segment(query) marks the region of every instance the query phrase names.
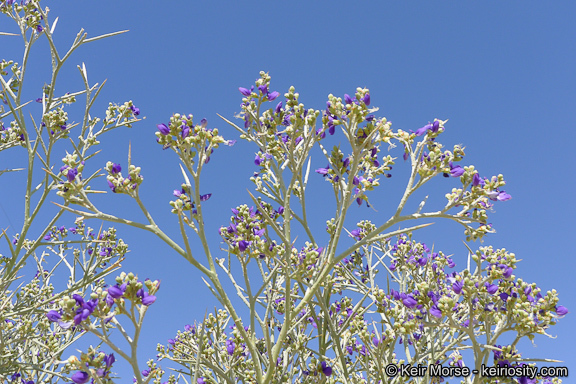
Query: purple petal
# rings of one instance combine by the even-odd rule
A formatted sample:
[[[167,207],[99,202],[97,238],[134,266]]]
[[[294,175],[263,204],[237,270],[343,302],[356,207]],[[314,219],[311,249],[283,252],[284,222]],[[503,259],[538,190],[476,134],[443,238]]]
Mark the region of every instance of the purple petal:
[[[170,132],[170,128],[165,124],[158,124],[157,127],[161,134],[164,135],[168,135]]]
[[[235,343],[231,340],[227,340],[226,342],[226,346],[228,354],[231,356],[234,354],[235,347]]]
[[[118,298],[122,297],[124,293],[119,286],[115,285],[108,288],[108,291],[109,295],[113,298]]]
[[[417,303],[417,301],[410,295],[406,295],[406,297],[402,299],[403,304],[407,307],[409,308],[413,308],[416,307]]]
[[[462,291],[463,287],[463,283],[461,281],[457,281],[453,283],[452,286],[453,291],[457,294],[460,294]]]
[[[251,245],[251,241],[242,240],[238,242],[238,247],[241,253],[245,251],[247,247]]]
[[[555,313],[556,311],[557,315],[562,316],[566,315],[569,312],[567,308],[563,306],[560,305],[555,308]]]
[[[363,98],[364,99],[362,99],[365,105],[368,106],[370,105],[370,94],[368,93],[366,93]]]
[[[120,172],[121,172],[122,169],[120,164],[114,163],[113,163],[111,172],[113,173],[111,174],[116,174]]]
[[[275,92],[268,93],[268,95],[267,96],[269,101],[272,101],[276,99],[280,94],[278,91],[273,91]]]
[[[60,313],[54,310],[50,310],[46,315],[46,316],[51,322],[55,322],[61,319],[61,317]]]
[[[482,180],[479,174],[477,172],[473,177],[473,186],[479,186]]]
[[[496,293],[498,289],[498,285],[493,284],[485,283],[485,287],[486,287],[488,293],[492,295]]]
[[[319,168],[315,170],[315,172],[320,174],[322,175],[326,175],[329,171],[329,165],[325,168]]]
[[[500,191],[497,197],[498,202],[499,201],[506,201],[511,199],[512,198],[511,195],[508,194],[504,191]]]
[[[140,109],[132,105],[130,108],[135,116],[138,116],[140,113]]]
[[[71,168],[73,169],[68,169],[67,176],[68,181],[71,182],[75,179],[78,173],[78,170],[75,168]]]
[[[250,96],[251,92],[251,91],[245,88],[241,87],[238,88],[241,94],[245,96]]]
[[[146,306],[148,306],[152,304],[156,301],[156,296],[152,295],[149,295],[146,291],[142,299],[142,304]]]
[[[465,171],[461,166],[457,165],[453,165],[451,161],[449,164],[451,169],[450,171],[450,175],[453,177],[460,177]]]
[[[441,318],[442,317],[442,313],[436,305],[433,305],[430,309],[430,314],[437,318]]]
[[[332,367],[328,366],[326,362],[324,360],[321,364],[323,374],[328,377],[332,375],[333,372]]]
[[[427,130],[432,129],[432,124],[426,124],[426,125],[416,130],[415,134],[417,135],[415,136],[420,136],[426,133]]]
[[[281,112],[282,108],[282,102],[279,102],[275,108],[275,113],[277,114]]]
[[[72,375],[71,379],[74,383],[78,384],[82,384],[87,383],[90,379],[90,377],[88,373],[83,371],[79,371]]]

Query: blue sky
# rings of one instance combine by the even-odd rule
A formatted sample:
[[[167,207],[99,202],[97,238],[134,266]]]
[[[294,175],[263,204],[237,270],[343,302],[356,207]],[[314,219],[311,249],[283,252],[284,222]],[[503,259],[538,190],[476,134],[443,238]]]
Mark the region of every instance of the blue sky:
[[[103,111],[109,101],[133,100],[147,119],[130,129],[123,129],[108,136],[94,167],[103,167],[108,160],[126,164],[128,141],[132,146],[133,163],[142,166],[145,179],[141,195],[156,218],[170,231],[177,228],[167,203],[182,180],[174,154],[160,149],[154,138],[156,123],[167,122],[172,113],[192,113],[197,120],[204,117],[228,139],[237,139],[237,133],[217,117],[216,112],[230,119],[240,111],[241,96],[236,88],[251,86],[261,69],[272,75],[272,88],[283,93],[293,84],[306,106],[322,110],[328,94],[342,96],[360,87],[369,87],[373,105],[398,128],[415,130],[434,118],[449,119],[442,142],[450,145],[461,143],[466,146],[465,164],[474,164],[484,176],[503,173],[508,183],[506,190],[514,199],[497,205],[491,220],[498,232],[488,237],[484,243],[507,248],[523,260],[514,274],[547,290],[557,289],[562,303],[572,312],[549,331],[557,339],[535,338],[536,349],[527,343],[522,351],[525,357],[546,357],[565,361],[569,369],[576,369],[576,360],[571,347],[576,323],[573,274],[576,264],[573,258],[575,165],[573,144],[576,140],[573,115],[576,105],[576,53],[573,43],[576,31],[573,19],[576,9],[573,2],[497,1],[469,2],[444,1],[394,2],[234,2],[137,2],[62,0],[48,3],[52,17],[60,16],[55,35],[56,42],[64,50],[82,27],[92,36],[128,28],[131,32],[84,46],[73,56],[63,73],[59,92],[81,89],[81,80],[75,66],[85,61],[91,82],[109,80],[93,112]],[[205,289],[196,270],[147,233],[118,228],[132,251],[124,264],[124,270],[163,281],[157,302],[151,307],[139,354],[143,359],[155,357],[155,343],[162,342],[218,304]],[[236,146],[223,148],[214,156],[204,177],[205,193],[213,193],[207,225],[214,251],[219,248],[218,226],[228,224],[231,207],[250,202],[246,189],[250,187],[255,147],[239,142]],[[441,223],[414,236],[464,262],[465,253],[461,228]],[[38,42],[27,80],[31,99],[48,79],[49,61],[45,42]],[[101,202],[110,212],[138,218],[137,207],[124,196],[109,195]],[[20,198],[17,194],[2,201],[1,223],[18,222]],[[404,179],[400,163],[395,175],[376,193],[396,197]],[[20,61],[18,38],[2,38],[2,56]],[[332,192],[317,174],[319,231],[326,219],[321,194]],[[456,185],[441,181],[432,184],[426,194],[441,196]],[[354,215],[385,219],[386,206],[382,203],[377,214],[363,207]],[[16,165],[18,156],[14,150],[2,156],[3,162]],[[7,182],[17,182],[17,175],[3,175],[2,188],[6,197]],[[2,18],[0,31],[14,31]],[[327,164],[317,156],[312,165],[317,168]],[[127,372],[119,363],[116,371]]]

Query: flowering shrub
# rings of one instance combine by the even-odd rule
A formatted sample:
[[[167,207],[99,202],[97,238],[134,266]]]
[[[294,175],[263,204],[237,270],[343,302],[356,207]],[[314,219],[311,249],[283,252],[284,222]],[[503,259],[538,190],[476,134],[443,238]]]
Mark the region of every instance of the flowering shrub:
[[[554,291],[545,292],[513,275],[518,260],[512,252],[487,246],[469,250],[465,267],[455,268],[462,262],[413,239],[416,232],[430,223],[406,223],[434,218],[451,220],[461,225],[467,241],[481,240],[494,230],[487,219],[493,205],[510,200],[502,175],[487,177],[470,165],[462,165],[465,155],[462,145],[448,149],[439,141],[448,121],[436,119],[413,131],[397,130],[371,106],[371,94],[365,87],[341,98],[330,94],[324,110],[305,108],[293,86],[283,95],[271,88],[271,77],[262,71],[254,86],[238,88],[242,98],[240,125],[224,119],[243,139],[255,145],[253,192],[246,204],[233,208],[231,218],[219,228],[225,255],[218,259],[209,247],[205,222],[211,194],[201,189],[200,176],[221,145],[232,147],[237,140],[225,138],[203,118],[196,124],[192,114],[176,114],[157,126],[156,143],[177,155],[182,174],[169,205],[179,224],[180,233],[166,233],[147,210],[139,191],[146,187],[140,166],[107,161],[101,171],[90,172],[101,134],[138,122],[141,111],[130,101],[119,105],[110,104],[103,119],[90,117],[91,107],[102,86],[89,85],[86,67],[79,67],[86,89],[57,97],[54,91],[60,67],[78,46],[116,33],[92,38],[81,32],[65,56],[60,55],[52,39],[55,27],[38,1],[0,1],[0,10],[18,24],[25,41],[25,58],[36,39],[47,38],[54,65],[51,83],[43,88],[41,124],[24,118],[21,82],[27,66],[4,60],[0,65],[2,88],[0,95],[1,151],[23,146],[28,156],[24,225],[12,242],[3,231],[9,253],[0,266],[0,325],[2,331],[0,377],[9,382],[39,383],[59,381],[114,383],[113,365],[120,357],[131,366],[136,383],[161,383],[165,372],[160,363],[168,360],[180,366],[165,380],[173,384],[186,375],[195,383],[263,383],[294,382],[311,383],[438,382],[455,375],[465,383],[557,383],[561,380],[536,375],[533,362],[552,360],[523,358],[517,348],[519,340],[543,333],[567,312]],[[157,299],[160,281],[140,281],[134,273],[121,273],[107,285],[104,278],[119,268],[128,248],[112,228],[96,233],[84,223],[91,219],[129,225],[153,233],[197,269],[222,307],[178,332],[166,345],[159,345],[157,359],[148,361],[145,370],[137,364],[136,352],[146,312]],[[392,178],[396,159],[383,151],[400,147],[400,157],[411,165],[406,189],[390,217],[380,222],[347,220],[348,210],[373,205],[376,190]],[[333,215],[326,217],[325,240],[309,226],[307,206],[309,178],[323,178],[335,194]],[[103,188],[133,198],[147,222],[137,222],[100,210],[89,196]],[[425,199],[414,212],[406,207],[416,191],[436,177],[446,177],[452,187],[441,210],[425,210]],[[62,360],[68,346],[89,332],[99,339],[101,346]],[[59,200],[57,213],[39,232],[32,225],[50,194]],[[70,123],[66,107],[83,94],[87,96],[83,123]],[[428,367],[438,365],[459,369],[445,373],[427,369],[412,377],[389,369],[406,365]],[[31,255],[39,270],[29,284],[15,287],[16,278]],[[59,163],[52,158],[56,142],[66,138],[74,144]],[[190,231],[198,236],[208,262],[202,263],[189,244]],[[70,275],[66,287],[58,293],[51,281],[66,266]],[[484,374],[483,365],[514,369],[514,377]],[[235,305],[218,272],[228,277],[244,307]],[[326,167],[311,168],[311,152],[318,150],[325,156]],[[57,224],[66,211],[77,215],[74,228]],[[119,348],[110,336],[114,329],[128,342],[129,352]],[[504,334],[514,334],[513,342],[504,346],[500,340]],[[44,166],[40,179],[35,172],[36,157]],[[297,231],[305,232],[306,240],[297,240]],[[132,324],[132,336],[121,323]],[[30,196],[36,192],[42,195],[33,203]],[[341,141],[333,146],[331,135]]]

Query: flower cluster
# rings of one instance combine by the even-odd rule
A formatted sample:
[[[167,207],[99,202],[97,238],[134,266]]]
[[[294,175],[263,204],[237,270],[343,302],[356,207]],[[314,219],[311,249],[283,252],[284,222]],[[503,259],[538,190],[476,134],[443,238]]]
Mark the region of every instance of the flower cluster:
[[[5,127],[2,121],[0,121],[0,150],[19,145],[24,146],[25,144],[25,139],[23,130],[19,127],[16,121],[12,121],[10,124],[10,127]]]
[[[6,76],[8,73],[5,69],[10,66],[11,78],[6,82],[12,94],[17,94],[21,83],[21,67],[16,63],[11,60],[7,62],[4,58],[0,63],[0,75]],[[2,91],[0,94],[0,101],[4,104],[8,104],[8,96],[7,91]],[[0,115],[2,115],[4,111],[4,107],[0,103]]]
[[[21,26],[25,29],[31,29],[36,33],[41,33],[45,30],[42,24],[44,18],[37,6],[37,2],[33,1],[28,1],[22,0],[19,2],[16,0],[2,0],[0,3],[0,12],[4,13],[18,21]]]
[[[137,121],[140,114],[140,109],[134,105],[132,101],[128,101],[121,105],[110,103],[106,111],[106,116],[103,121],[105,127],[110,126],[125,126],[129,128],[131,127],[133,122]]]
[[[108,161],[105,168],[108,174],[107,179],[108,185],[113,193],[121,193],[133,196],[137,193],[137,189],[142,183],[144,179],[142,175],[140,174],[141,168],[131,164],[129,166],[128,177],[124,178],[121,172],[122,168],[120,164],[109,162]]]
[[[273,242],[269,242],[266,236],[267,222],[261,210],[264,210],[269,218],[273,220],[280,216],[283,212],[283,206],[276,211],[268,204],[262,204],[259,209],[249,208],[246,204],[231,210],[233,214],[230,219],[230,226],[219,228],[219,233],[230,248],[231,253],[245,255],[249,258],[253,257],[264,258],[276,254],[277,245]]]
[[[53,309],[47,312],[46,316],[50,321],[58,323],[64,329],[69,328],[73,323],[76,327],[92,316],[109,322],[117,313],[125,312],[125,300],[128,300],[137,305],[141,305],[148,306],[154,303],[156,299],[154,295],[160,287],[160,282],[148,280],[144,282],[139,281],[135,275],[131,273],[123,273],[115,279],[117,284],[106,289],[99,287],[90,295],[90,299],[86,300],[79,294],[73,294],[72,297],[66,296],[57,301],[57,309]],[[112,311],[114,304],[118,306],[116,312]]]
[[[43,115],[42,122],[42,127],[46,128],[49,134],[51,139],[67,138],[68,136],[70,126],[67,122],[68,118],[68,114],[60,107],[50,111]]]
[[[58,175],[62,178],[58,185],[58,195],[63,197],[66,199],[70,199],[77,196],[82,191],[84,184],[82,181],[82,172],[84,169],[85,164],[83,160],[79,161],[77,152],[72,154],[67,154],[61,161],[65,164],[60,167]]]
[[[208,123],[206,119],[202,119],[200,123],[195,125],[193,121],[193,115],[188,115],[174,114],[170,119],[169,124],[157,124],[158,131],[156,133],[158,143],[165,149],[172,148],[193,164],[198,153],[198,162],[204,164],[209,162],[214,149],[219,147],[220,143],[231,146],[235,144],[235,140],[225,140],[219,133],[218,128],[208,129]]]
[[[86,353],[82,353],[80,358],[73,355],[68,358],[65,369],[68,372],[72,370],[79,370],[70,377],[73,382],[77,384],[84,384],[91,380],[97,379],[99,383],[114,383],[111,373],[112,366],[116,360],[113,353],[107,354],[92,347],[90,347]]]
[[[191,191],[191,187],[186,184],[182,184],[180,190],[174,190],[173,195],[178,199],[174,201],[170,201],[170,204],[173,208],[171,212],[177,214],[183,211],[190,211],[193,215],[197,215],[196,203],[192,201],[193,197]],[[210,193],[199,196],[200,203],[206,201],[213,195]]]

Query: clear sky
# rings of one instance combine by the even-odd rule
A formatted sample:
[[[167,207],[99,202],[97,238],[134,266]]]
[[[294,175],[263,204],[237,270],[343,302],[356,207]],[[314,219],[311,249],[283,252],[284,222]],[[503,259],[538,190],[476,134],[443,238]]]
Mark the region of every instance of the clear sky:
[[[261,69],[272,75],[272,88],[283,93],[293,84],[307,107],[323,109],[328,94],[342,96],[360,87],[369,87],[373,106],[381,107],[378,114],[391,120],[394,128],[415,130],[435,118],[449,119],[442,142],[452,145],[460,142],[466,146],[465,164],[474,164],[482,175],[504,174],[512,200],[497,205],[491,219],[498,233],[488,236],[484,244],[507,248],[523,260],[514,273],[529,282],[537,282],[544,291],[554,288],[560,292],[560,303],[572,312],[549,331],[558,339],[536,338],[536,348],[524,343],[523,357],[563,359],[571,371],[576,369],[576,358],[573,349],[576,302],[574,297],[575,169],[576,52],[574,48],[576,5],[570,1],[493,1],[471,2],[443,1],[316,2],[214,1],[131,2],[58,0],[42,2],[50,7],[52,18],[60,16],[54,37],[63,51],[82,27],[92,36],[128,28],[131,32],[82,47],[70,60],[58,92],[82,89],[76,65],[85,62],[91,82],[109,79],[93,112],[103,112],[108,102],[133,100],[147,119],[130,129],[122,129],[107,137],[94,167],[103,167],[108,160],[125,164],[129,140],[132,145],[132,161],[143,168],[142,196],[159,223],[165,223],[168,233],[178,228],[168,205],[172,192],[182,181],[175,155],[155,144],[156,123],[167,122],[172,113],[193,113],[196,119],[207,118],[211,127],[218,127],[226,139],[238,139],[238,134],[217,117],[216,112],[230,119],[240,111],[241,96],[237,88],[251,86]],[[156,356],[155,345],[175,336],[176,330],[203,317],[205,310],[218,304],[204,287],[197,271],[150,234],[119,227],[120,234],[132,249],[122,269],[163,281],[157,302],[150,308],[139,354],[143,360]],[[212,193],[207,221],[213,252],[220,247],[217,228],[228,224],[231,207],[250,202],[246,189],[250,187],[255,147],[240,143],[218,150],[205,173],[203,193]],[[449,253],[464,267],[463,231],[455,225],[437,225],[414,237]],[[20,225],[21,199],[15,175],[3,175],[1,187],[3,192],[0,226]],[[40,42],[32,59],[28,81],[31,99],[48,79],[49,61],[45,42]],[[110,213],[138,218],[137,207],[126,197],[109,194],[103,203]],[[2,38],[1,58],[21,60],[18,38]],[[434,183],[426,194],[441,196],[455,186],[453,179]],[[403,186],[406,169],[400,165],[389,182],[392,193]],[[15,149],[1,154],[3,163],[17,164]],[[388,218],[361,207],[357,217],[370,214],[374,222]],[[319,208],[316,232],[324,232],[324,211]],[[318,194],[332,193],[316,173]],[[0,31],[14,31],[4,18],[0,22]],[[325,166],[325,160],[315,157],[313,167]],[[115,370],[128,374],[120,362]],[[383,185],[377,193],[385,195],[388,187]],[[385,203],[377,209],[386,213]]]

